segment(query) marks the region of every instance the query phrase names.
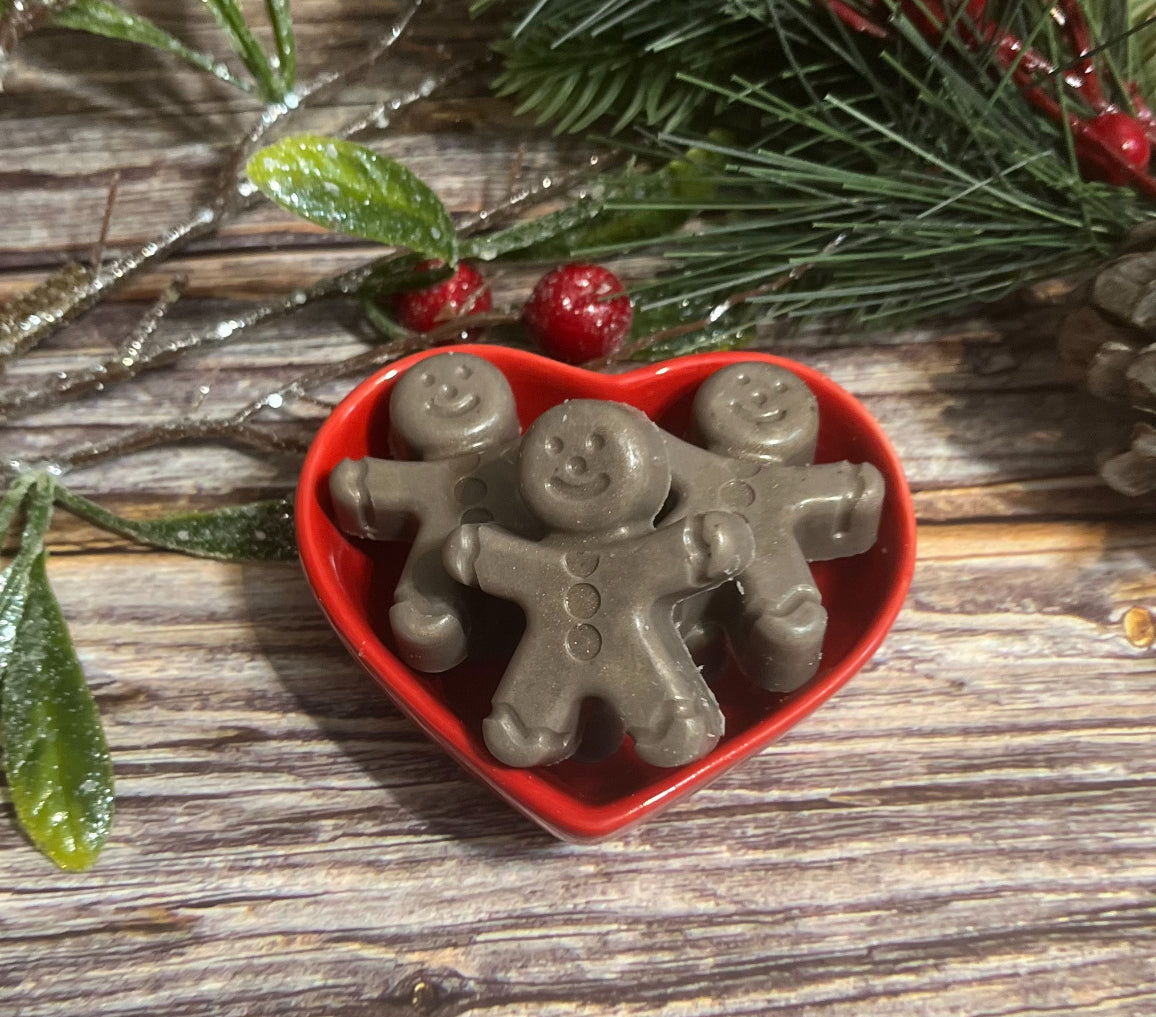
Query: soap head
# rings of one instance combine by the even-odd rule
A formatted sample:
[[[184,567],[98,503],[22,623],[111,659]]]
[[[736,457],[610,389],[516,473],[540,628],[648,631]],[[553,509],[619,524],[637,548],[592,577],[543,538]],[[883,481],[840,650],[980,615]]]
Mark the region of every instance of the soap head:
[[[696,394],[693,411],[694,425],[705,447],[720,454],[735,458],[788,465],[804,465],[813,462],[819,427],[819,412],[816,398],[804,381],[791,371],[773,364],[751,361],[724,367],[706,379]]]
[[[622,403],[591,400],[570,400],[545,411],[531,426],[522,440],[519,458],[519,486],[525,504],[551,530],[574,533],[598,533],[640,522],[650,523],[662,507],[671,485],[671,473],[664,441],[658,427],[643,413]]]
[[[442,459],[491,447],[514,440],[520,431],[514,395],[504,375],[492,363],[470,354],[449,352],[422,360],[409,369],[397,382],[390,399],[390,419],[393,432],[418,458],[429,460]]]

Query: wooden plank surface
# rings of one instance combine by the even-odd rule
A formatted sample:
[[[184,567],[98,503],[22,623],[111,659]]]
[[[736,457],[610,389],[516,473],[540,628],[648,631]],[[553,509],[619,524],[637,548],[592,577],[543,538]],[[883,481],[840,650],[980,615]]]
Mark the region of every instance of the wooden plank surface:
[[[95,871],[59,873],[20,838],[0,790],[0,1013],[21,1015],[335,1015],[781,1014],[802,1017],[1139,1017],[1156,1011],[1156,665],[1147,629],[1156,600],[1153,506],[1107,493],[1093,475],[1096,454],[1123,441],[1127,422],[1067,385],[1054,358],[1054,311],[1022,305],[992,317],[874,337],[801,335],[779,350],[822,369],[857,395],[888,430],[909,472],[920,520],[919,563],[909,600],[879,654],[850,685],[787,736],[653,823],[597,847],[560,845],[473,782],[392,708],[338,644],[294,565],[227,566],[146,551],[58,514],[49,569],[106,724],[118,778],[118,822]],[[0,300],[92,246],[111,172],[122,171],[110,243],[120,249],[147,238],[202,200],[228,137],[252,116],[252,105],[163,61],[114,43],[51,32],[29,40],[0,97]],[[349,308],[324,306],[86,401],[29,416],[0,430],[3,456],[29,458],[183,415],[234,410],[303,367],[362,350],[363,329]],[[480,74],[410,117],[382,146],[430,178],[455,211],[477,209],[504,192],[521,146],[527,174],[571,157],[486,95]],[[167,266],[193,278],[177,323],[212,323],[254,298],[364,260],[368,248],[324,236],[264,206]],[[142,514],[290,490],[297,464],[189,445],[77,473],[74,486],[120,511]],[[112,349],[159,286],[154,277],[94,312],[11,369],[0,385],[26,385]],[[387,25],[394,6],[373,0],[296,0],[307,66],[338,59]],[[458,7],[419,23],[401,64],[342,99],[350,108],[373,89],[417,79],[444,41],[453,53],[477,54],[481,36]],[[138,6],[207,46],[213,43],[198,4]],[[531,278],[511,271],[496,286],[513,305]],[[287,426],[311,429],[326,411],[307,406]]]

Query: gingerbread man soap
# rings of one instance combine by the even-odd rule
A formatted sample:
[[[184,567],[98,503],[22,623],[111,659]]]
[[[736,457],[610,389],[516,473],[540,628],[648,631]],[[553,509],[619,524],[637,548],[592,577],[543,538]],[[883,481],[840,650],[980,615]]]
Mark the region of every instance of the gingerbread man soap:
[[[693,405],[693,424],[703,448],[668,435],[667,441],[674,477],[673,518],[714,510],[735,511],[750,523],[757,545],[754,560],[734,584],[732,596],[717,613],[723,619],[729,641],[746,676],[768,690],[792,691],[814,676],[819,664],[828,619],[808,563],[860,554],[875,544],[885,489],[880,471],[871,464],[813,464],[819,421],[817,402],[805,383],[788,369],[762,361],[732,364],[714,373],[698,388]],[[692,628],[709,608],[700,598],[683,608],[681,624]]]
[[[369,457],[341,462],[330,474],[330,490],[338,526],[348,534],[380,540],[408,539],[412,544],[396,589],[389,620],[401,657],[415,669],[431,673],[445,671],[464,660],[468,650],[469,616],[463,588],[444,571],[441,556],[445,538],[462,522],[497,521],[513,532],[535,534],[541,530],[517,496],[516,455],[520,428],[512,392],[504,375],[485,359],[468,354],[450,352],[428,358],[405,373],[395,386],[389,406],[392,437],[418,461],[401,461]]]
[[[914,515],[901,464],[878,424],[858,401],[813,369],[759,353],[698,354],[609,375],[586,371],[507,347],[488,345],[453,350],[489,362],[510,383],[522,429],[567,400],[609,400],[629,405],[701,454],[721,460],[720,485],[756,468],[808,469],[814,463],[872,463],[884,473],[886,489],[877,542],[863,554],[810,565],[828,617],[819,671],[790,694],[763,691],[744,674],[727,638],[712,646],[706,685],[725,718],[725,730],[715,747],[683,765],[655,766],[639,757],[608,702],[590,697],[580,704],[578,750],[559,765],[513,766],[494,756],[501,730],[488,722],[528,654],[542,651],[532,640],[548,640],[542,673],[546,709],[559,671],[570,678],[595,644],[585,624],[599,632],[597,665],[605,645],[653,670],[649,640],[655,638],[655,617],[633,604],[635,587],[658,584],[659,570],[711,559],[709,531],[685,525],[697,513],[687,510],[681,464],[673,464],[672,493],[653,522],[629,523],[630,535],[604,539],[605,519],[590,530],[540,526],[538,534],[521,533],[498,517],[474,531],[473,500],[444,509],[451,534],[463,524],[479,538],[460,575],[468,579],[470,559],[530,603],[532,583],[520,557],[546,576],[536,554],[549,552],[560,587],[544,594],[554,626],[525,629],[516,604],[459,584],[463,618],[474,630],[467,660],[444,675],[424,674],[401,658],[388,617],[399,575],[413,548],[398,539],[376,542],[341,530],[330,486],[334,472],[345,458],[383,457],[409,460],[395,465],[422,468],[440,463],[439,453],[424,453],[391,432],[389,417],[398,386],[445,352],[424,351],[387,366],[354,390],[323,425],[302,470],[296,506],[298,540],[305,572],[326,614],[351,651],[400,708],[470,773],[559,837],[584,842],[603,840],[656,815],[766,747],[837,692],[879,646],[904,602],[915,559]],[[695,422],[695,395],[708,405],[711,377],[725,367],[755,362],[780,367],[801,380],[818,401],[818,439],[814,446],[814,409],[800,416],[802,439],[793,438],[783,406],[763,406],[769,427],[778,417],[779,438],[772,453],[757,462],[733,437],[721,442],[705,417]],[[719,720],[663,614],[659,675],[681,672],[692,714],[703,727]],[[737,573],[713,591],[712,617],[720,624],[745,618],[754,605],[739,598],[744,576],[716,555],[712,572]],[[592,562],[568,552],[599,541],[620,560],[615,573],[630,602],[604,605],[601,568],[582,576]],[[560,479],[593,481],[591,495],[604,483],[595,456],[573,450]],[[505,433],[507,468],[522,509],[533,514],[518,496],[518,435],[512,426]],[[533,546],[486,560],[487,538],[511,535]],[[654,568],[648,541],[687,537]],[[712,745],[713,737],[695,737],[693,721],[674,740],[697,750]],[[659,459],[670,461],[675,446],[663,436]],[[404,517],[403,533],[416,533],[416,514]],[[709,510],[743,516],[746,508],[719,509],[717,499]],[[527,728],[533,724],[533,693],[527,693]],[[570,717],[555,726],[569,741]],[[629,559],[620,556],[635,542],[644,544]],[[515,729],[515,746],[534,741]],[[598,752],[588,752],[590,736],[599,735]],[[620,696],[629,700],[629,685],[618,685]],[[715,536],[734,536],[728,523]],[[804,532],[801,549],[815,537]]]
[[[688,512],[680,523],[655,529],[654,520],[669,494],[671,476],[666,443],[658,427],[640,411],[620,403],[576,399],[548,409],[528,428],[518,456],[518,483],[523,501],[549,530],[540,541],[529,540],[496,523],[462,525],[451,534],[443,552],[447,571],[459,580],[520,604],[526,616],[526,629],[492,700],[492,711],[482,724],[486,746],[501,762],[522,767],[556,762],[571,755],[578,745],[581,704],[591,698],[605,703],[620,717],[641,759],[661,767],[677,766],[704,756],[723,733],[723,715],[674,626],[673,612],[676,601],[740,574],[752,560],[755,544],[749,525],[729,511]]]

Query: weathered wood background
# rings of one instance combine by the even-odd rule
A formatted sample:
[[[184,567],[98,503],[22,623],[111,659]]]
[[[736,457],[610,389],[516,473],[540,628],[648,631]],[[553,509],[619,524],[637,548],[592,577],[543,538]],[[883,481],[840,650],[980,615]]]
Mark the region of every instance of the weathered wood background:
[[[1050,312],[1027,308],[1000,319],[874,338],[804,337],[779,347],[848,386],[886,426],[908,469],[921,522],[919,566],[905,610],[874,662],[827,706],[766,751],[650,825],[596,848],[560,845],[473,783],[390,706],[330,634],[295,565],[232,567],[141,550],[58,515],[50,571],[106,723],[118,777],[118,822],[95,871],[61,874],[23,842],[0,792],[0,1014],[210,1015],[591,1014],[1019,1017],[1072,1014],[1135,1017],[1156,1012],[1156,670],[1150,632],[1156,542],[1150,505],[1111,495],[1094,479],[1094,457],[1125,434],[1108,409],[1068,388],[1056,364]],[[206,195],[225,145],[254,115],[230,90],[129,46],[55,31],[28,39],[0,97],[0,300],[24,289],[67,256],[84,256],[96,238],[112,172],[121,174],[109,245],[119,249],[152,236]],[[138,425],[242,404],[291,370],[361,348],[355,315],[327,306],[93,399],[27,418],[0,431],[3,455],[33,455]],[[432,182],[455,211],[480,208],[504,194],[519,163],[525,176],[556,164],[556,147],[488,96],[478,73],[398,123],[380,144]],[[179,320],[212,322],[236,304],[365,259],[369,249],[321,234],[264,205],[168,265],[192,279]],[[151,453],[77,476],[75,486],[128,513],[289,490],[296,464],[190,447]],[[388,23],[394,7],[376,0],[294,0],[305,72],[351,56]],[[480,53],[482,33],[456,5],[422,17],[396,59],[341,102],[413,82],[422,67]],[[9,372],[17,385],[109,350],[159,287],[155,278],[87,317]],[[151,1],[138,7],[208,48],[221,46],[199,4]],[[513,301],[525,279],[499,281]]]

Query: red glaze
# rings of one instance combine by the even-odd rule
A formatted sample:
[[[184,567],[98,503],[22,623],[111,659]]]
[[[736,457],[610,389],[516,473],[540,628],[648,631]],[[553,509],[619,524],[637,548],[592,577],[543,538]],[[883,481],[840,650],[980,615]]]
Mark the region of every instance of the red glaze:
[[[821,416],[816,461],[871,461],[882,471],[887,485],[878,542],[863,555],[815,564],[814,574],[830,616],[821,665],[814,679],[786,696],[759,690],[728,664],[712,683],[727,724],[720,743],[706,757],[680,768],[664,769],[642,763],[629,743],[596,763],[572,759],[552,766],[518,769],[498,764],[484,746],[481,724],[508,658],[480,656],[436,677],[416,674],[397,658],[387,618],[394,587],[406,554],[406,545],[349,538],[335,526],[328,484],[330,471],[345,457],[389,456],[389,399],[399,374],[438,350],[416,354],[382,370],[357,387],[322,426],[304,464],[297,492],[296,523],[300,552],[306,575],[325,614],[352,652],[404,712],[474,776],[555,835],[569,840],[594,841],[611,837],[653,815],[710,782],[790,729],[838,690],[872,657],[901,609],[915,563],[915,525],[911,499],[898,458],[878,424],[851,395],[813,369],[758,352],[702,354],[649,365],[618,375],[594,373],[521,351],[497,346],[456,347],[492,361],[510,380],[523,429],[547,409],[569,398],[613,399],[634,405],[674,433],[686,433],[694,391],[712,372],[737,361],[758,360],[781,365],[796,373],[816,394]]]
[[[492,298],[484,277],[473,266],[462,262],[453,276],[436,285],[424,289],[401,292],[394,297],[393,306],[397,320],[404,327],[416,332],[427,332],[437,326],[460,316],[481,313],[492,309]],[[415,266],[414,272],[425,272],[444,266],[441,260],[427,260]]]
[[[598,265],[574,263],[561,266],[546,275],[538,282],[523,312],[523,321],[532,339],[548,355],[566,363],[577,364],[612,354],[619,348],[629,331],[633,315],[630,302],[619,279],[610,271]]]

